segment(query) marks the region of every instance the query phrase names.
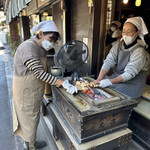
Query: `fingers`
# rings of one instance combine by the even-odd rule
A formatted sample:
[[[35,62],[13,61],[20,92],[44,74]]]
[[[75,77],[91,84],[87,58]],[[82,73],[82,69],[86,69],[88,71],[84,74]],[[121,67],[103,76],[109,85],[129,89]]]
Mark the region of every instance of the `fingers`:
[[[99,87],[104,88],[112,85],[112,84],[109,79],[103,79],[105,80],[101,80],[99,83]]]
[[[75,89],[75,93],[78,93],[78,90],[76,86]]]
[[[71,84],[70,84],[68,80],[65,80],[62,85],[66,90],[68,93],[73,94],[78,92],[78,89],[74,86]]]
[[[92,81],[95,83],[99,83],[99,82],[98,78],[97,80]]]
[[[99,85],[99,87],[104,88],[104,86],[101,82]]]
[[[106,87],[105,80],[101,80],[99,83],[99,87],[104,88]]]
[[[78,89],[74,86],[73,86],[67,89],[67,91],[68,93],[73,94],[78,92]]]

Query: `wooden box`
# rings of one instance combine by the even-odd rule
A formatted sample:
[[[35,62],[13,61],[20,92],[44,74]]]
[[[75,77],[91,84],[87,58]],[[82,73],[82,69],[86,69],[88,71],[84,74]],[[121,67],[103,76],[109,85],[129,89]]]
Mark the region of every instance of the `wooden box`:
[[[48,124],[45,124],[44,128],[47,130],[47,135],[49,133],[48,137],[49,136],[50,137],[51,147],[54,150],[128,150],[132,136],[132,132],[128,128],[111,133],[83,143],[80,143],[73,138],[74,134],[74,133],[70,131],[72,130],[69,124],[63,117],[63,115],[58,109],[53,102],[47,108],[47,117],[50,121],[52,123]],[[49,128],[51,125],[51,129],[50,134],[49,132]],[[53,138],[52,136],[53,134]]]
[[[113,132],[118,130],[127,128],[128,124],[128,120],[132,110],[137,104],[137,102],[124,95],[113,90],[108,88],[105,88],[105,92],[107,92],[111,94],[115,97],[120,97],[115,102],[113,97],[112,102],[109,98],[108,102],[102,102],[102,105],[98,104],[92,103],[91,99],[87,96],[81,91],[80,90],[78,94],[72,95],[68,94],[65,90],[66,89],[60,88],[52,87],[52,91],[55,105],[59,110],[63,116],[63,117],[68,123],[72,130],[74,139],[80,143],[83,143],[105,135]]]

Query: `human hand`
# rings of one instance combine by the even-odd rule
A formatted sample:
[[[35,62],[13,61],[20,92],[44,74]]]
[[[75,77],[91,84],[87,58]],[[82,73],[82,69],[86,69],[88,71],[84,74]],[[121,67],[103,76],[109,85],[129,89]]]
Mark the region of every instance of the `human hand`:
[[[97,79],[93,81],[95,84],[99,83],[100,81]]]
[[[62,85],[67,91],[68,93],[73,94],[78,92],[78,89],[74,86],[71,84],[70,84],[68,80],[65,80]]]
[[[111,82],[109,79],[104,79],[99,82],[99,87],[104,88],[113,84]]]

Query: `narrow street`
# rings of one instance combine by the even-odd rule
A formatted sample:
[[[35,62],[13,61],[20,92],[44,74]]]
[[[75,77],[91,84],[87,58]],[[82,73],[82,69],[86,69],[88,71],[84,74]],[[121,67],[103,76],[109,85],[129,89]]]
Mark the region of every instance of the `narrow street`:
[[[4,50],[0,50],[0,75],[1,73],[0,80],[0,88],[1,86],[0,95],[0,149],[3,150],[16,150],[15,139],[15,138],[12,131],[13,128],[12,123],[12,115],[10,107],[11,107],[10,105],[8,89],[6,77],[5,67],[4,56],[5,51]]]

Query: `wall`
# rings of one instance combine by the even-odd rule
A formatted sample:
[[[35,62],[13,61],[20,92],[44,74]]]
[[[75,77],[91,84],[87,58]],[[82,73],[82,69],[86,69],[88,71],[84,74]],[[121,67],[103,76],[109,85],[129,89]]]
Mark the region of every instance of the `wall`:
[[[58,41],[58,48],[56,49],[59,49],[59,46],[60,48],[62,44],[63,46],[63,40],[64,42],[63,35],[63,17],[62,19],[63,12],[60,7],[60,2],[59,2],[55,4],[54,4],[52,8],[52,12],[53,20],[55,23],[57,27],[60,34],[61,39]]]
[[[83,41],[83,38],[87,38],[88,36],[88,21],[89,13],[88,4],[88,0],[72,0],[71,3],[71,9],[72,7],[71,12],[71,39],[74,40],[79,40]]]

